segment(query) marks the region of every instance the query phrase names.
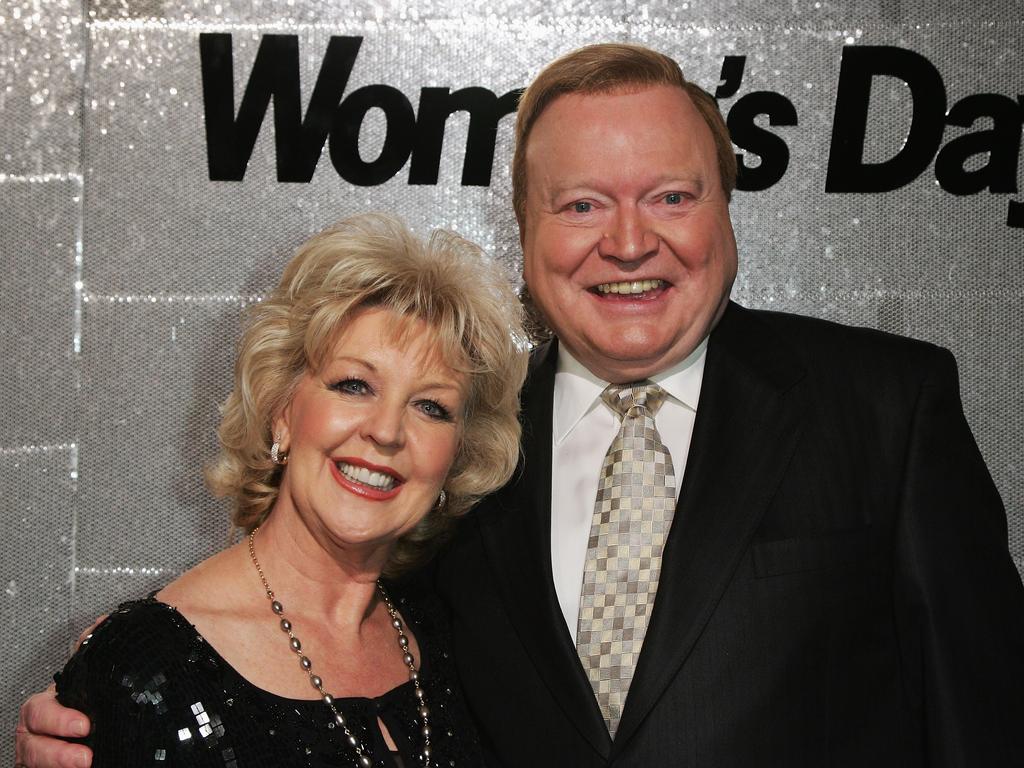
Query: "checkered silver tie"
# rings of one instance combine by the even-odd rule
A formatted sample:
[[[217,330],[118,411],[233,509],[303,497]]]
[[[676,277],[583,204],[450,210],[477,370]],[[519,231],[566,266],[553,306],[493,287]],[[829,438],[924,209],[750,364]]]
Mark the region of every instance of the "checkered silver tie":
[[[601,397],[623,420],[602,464],[586,558],[577,635],[577,651],[592,685],[610,733],[614,738],[643,642],[658,586],[663,546],[675,511],[675,476],[671,458],[656,429],[654,418],[665,398],[665,392],[650,380],[628,385],[609,385]]]

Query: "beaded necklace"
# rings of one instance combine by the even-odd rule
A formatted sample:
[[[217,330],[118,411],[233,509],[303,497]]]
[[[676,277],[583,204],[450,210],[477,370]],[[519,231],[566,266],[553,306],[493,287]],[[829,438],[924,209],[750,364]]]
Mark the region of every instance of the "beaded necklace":
[[[324,689],[322,678],[312,672],[312,661],[302,651],[301,641],[294,633],[292,624],[284,615],[283,605],[276,598],[255,554],[254,539],[260,527],[256,526],[251,532],[248,538],[249,555],[257,571],[274,614],[278,616],[280,628],[288,635],[291,649],[298,655],[301,668],[309,677],[310,682],[334,715],[335,722],[342,728],[348,743],[355,751],[360,768],[372,768],[373,762],[370,751],[350,730],[346,718],[336,707],[334,697]],[[378,579],[376,586],[390,616],[392,626],[396,630],[398,644],[403,654],[403,660],[408,668],[418,705],[417,711],[422,723],[420,731],[424,740],[420,756],[422,768],[430,768],[432,752],[430,742],[431,731],[428,720],[429,714],[418,672],[401,619],[386,590]]]

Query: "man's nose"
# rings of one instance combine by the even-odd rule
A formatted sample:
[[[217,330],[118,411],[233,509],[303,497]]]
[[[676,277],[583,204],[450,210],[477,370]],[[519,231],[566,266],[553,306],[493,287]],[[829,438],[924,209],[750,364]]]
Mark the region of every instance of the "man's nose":
[[[600,255],[625,262],[633,262],[650,256],[658,250],[659,239],[644,215],[635,206],[621,207],[602,235],[598,248]]]

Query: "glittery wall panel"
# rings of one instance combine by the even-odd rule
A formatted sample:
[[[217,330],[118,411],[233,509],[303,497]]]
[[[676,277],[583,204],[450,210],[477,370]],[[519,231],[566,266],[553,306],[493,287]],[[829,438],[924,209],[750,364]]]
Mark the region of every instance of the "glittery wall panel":
[[[0,448],[26,445],[55,444],[71,440],[74,433],[76,377],[73,343],[74,319],[75,245],[77,225],[79,184],[75,181],[32,182],[23,180],[0,181],[3,215],[0,260],[4,267],[0,280],[0,315],[7,319],[0,341],[0,384],[4,405],[0,415]]]
[[[497,4],[482,11],[479,3],[468,0],[381,0],[371,3],[290,4],[284,21],[279,0],[223,0],[211,5],[207,0],[167,3],[156,0],[99,0],[91,3],[91,17],[100,20],[120,20],[149,18],[229,24],[258,23],[281,23],[330,25],[355,21],[368,22],[408,21],[428,25],[437,20],[477,21],[482,17],[497,24],[506,24],[512,19],[540,25],[556,24],[575,27],[581,24],[698,23],[715,26],[751,24],[767,24],[780,29],[797,24],[835,25],[879,16],[889,6],[900,8],[899,0],[829,2],[825,0],[790,0],[778,3],[756,3],[749,0],[720,0],[713,2],[664,0],[640,4],[632,0],[608,0],[598,3],[587,0],[523,0],[519,2]]]
[[[0,661],[0,761],[10,763],[18,706],[26,694],[43,686],[67,654],[72,589],[75,508],[74,477],[77,367],[74,353],[77,264],[76,257],[81,218],[80,105],[84,66],[83,27],[80,2],[12,0],[0,8],[0,268],[0,312],[6,321],[0,339],[0,390],[3,394],[0,415],[0,551],[0,622],[7,648]]]
[[[233,302],[204,301],[143,303],[91,299],[85,306],[83,342],[83,390],[93,393],[83,404],[80,452],[80,514],[77,543],[79,577],[83,583],[101,582],[100,602],[85,601],[83,594],[76,594],[74,621],[86,620],[109,603],[111,585],[150,574],[177,573],[209,554],[225,542],[229,529],[226,508],[203,491],[202,464],[215,452],[218,409],[230,386],[233,350],[240,326],[239,307]],[[150,589],[170,579],[164,578],[142,585]]]
[[[14,563],[17,591],[4,602],[4,622],[27,615],[44,634],[31,635],[3,672],[12,681],[0,705],[12,714],[25,686],[35,687],[42,662],[64,653],[47,638],[64,633],[69,612],[76,631],[109,605],[156,587],[225,542],[226,510],[202,491],[201,466],[214,452],[216,405],[225,395],[241,306],[270,287],[289,253],[309,233],[338,217],[368,209],[396,210],[422,232],[441,224],[482,242],[505,267],[519,271],[518,241],[509,205],[510,116],[500,122],[490,187],[460,186],[468,123],[465,113],[448,118],[437,185],[408,185],[409,164],[378,187],[353,187],[334,170],[327,143],[310,183],[277,183],[271,108],[242,182],[208,181],[199,57],[200,32],[233,34],[236,110],[263,34],[297,35],[304,109],[332,34],[365,37],[344,93],[376,83],[397,87],[419,113],[420,88],[483,86],[500,95],[526,83],[551,57],[584,43],[613,39],[645,42],[678,58],[690,78],[713,90],[725,55],[747,56],[738,93],[720,101],[726,113],[752,91],[774,91],[792,101],[799,124],[769,128],[789,146],[787,173],[766,192],[737,192],[732,206],[742,262],[734,296],[748,305],[786,309],[913,335],[949,346],[959,358],[965,408],[1010,513],[1011,548],[1024,571],[1024,394],[1024,275],[1020,230],[1005,227],[1007,195],[987,193],[958,198],[937,187],[933,165],[903,189],[879,194],[826,194],[824,188],[843,45],[896,45],[929,59],[943,76],[948,106],[971,93],[1020,93],[1023,4],[1020,0],[967,5],[949,2],[657,2],[521,2],[482,17],[469,2],[294,3],[286,7],[269,0],[102,0],[81,6],[23,1],[0,10],[0,255],[5,269],[0,294],[4,313],[22,318],[26,340],[5,338],[0,382],[10,393],[0,420],[0,473],[7,496],[3,524],[40,526],[0,540],[0,561]],[[879,161],[897,152],[910,119],[906,85],[886,77],[875,81],[864,158]],[[53,443],[77,448],[47,468],[52,485],[25,469],[7,470],[10,451],[52,451]],[[360,153],[368,160],[379,151],[386,127],[381,113],[371,110],[360,131]],[[68,574],[75,588],[57,611],[51,587],[33,568]],[[56,534],[75,544],[77,568],[50,541]],[[81,354],[72,353],[77,302],[82,302]],[[81,274],[74,261],[78,214],[83,211]],[[81,473],[77,490],[67,487],[72,465]],[[942,143],[968,131],[950,126]],[[0,734],[0,751],[8,748],[10,727]],[[28,506],[51,511],[22,517]]]
[[[82,37],[81,3],[77,0],[49,0],[43,3],[26,0],[7,0],[0,12],[0,118],[0,184],[4,175],[35,175],[49,173],[65,173],[78,168],[79,144],[79,113],[84,57]]]
[[[265,289],[276,276],[290,249],[315,229],[342,216],[370,208],[398,209],[421,231],[441,224],[474,233],[493,246],[493,223],[499,212],[509,233],[505,198],[496,200],[492,188],[459,186],[468,120],[457,115],[448,127],[438,185],[409,186],[407,169],[379,187],[355,187],[344,182],[332,166],[326,146],[310,184],[277,184],[271,117],[267,117],[243,182],[210,182],[207,178],[197,31],[106,23],[94,25],[95,65],[89,88],[89,103],[95,105],[87,122],[88,166],[86,173],[86,285],[90,294],[206,293],[248,293]],[[446,36],[417,38],[412,25],[396,25],[365,41],[345,93],[365,85],[384,82],[399,89],[416,104],[421,86],[480,84],[502,94],[522,82],[525,72],[505,72],[501,61],[493,61],[490,74],[467,75],[463,65],[453,68],[449,62],[459,57],[458,43]],[[359,29],[305,30],[298,32],[302,65],[301,80],[307,102],[331,34],[359,34]],[[235,72],[244,77],[250,73],[262,32],[234,32]],[[380,150],[385,124],[380,113],[371,113],[363,126],[361,143],[368,158]],[[500,149],[508,146],[511,119],[503,121]],[[507,36],[500,44],[518,48],[519,41]],[[502,167],[493,179],[508,175]]]
[[[74,448],[70,446],[0,448],[0,494],[3,526],[0,584],[4,591],[0,599],[0,624],[4,637],[4,653],[0,654],[0,745],[5,765],[12,762],[12,736],[18,715],[18,705],[28,694],[45,686],[55,670],[62,666],[68,650],[68,616],[70,603],[73,541]]]
[[[661,0],[639,4],[633,0],[561,0],[523,0],[513,3],[503,3],[484,11],[486,20],[505,25],[511,20],[522,20],[524,24],[557,25],[574,29],[582,25],[617,25],[634,29],[643,25],[695,24],[714,30],[760,25],[783,34],[786,29],[803,28],[828,29],[858,26],[873,21],[889,24],[955,24],[980,26],[992,19],[1019,19],[1024,17],[1023,0],[991,0],[967,5],[960,0],[847,0],[838,3],[827,0],[788,0],[771,4],[746,0]],[[90,3],[90,18],[97,21],[155,19],[202,24],[254,24],[335,25],[356,21],[370,24],[401,20],[427,25],[439,19],[481,19],[481,4],[467,0],[381,0],[371,3],[288,4],[284,14],[280,0],[199,0],[171,2],[160,0],[95,0]]]
[[[958,0],[896,0],[880,4],[887,17],[901,23],[917,25],[929,25],[943,24],[983,29],[992,21],[1009,21],[1019,25],[1024,24],[1024,0],[988,0],[968,6]]]

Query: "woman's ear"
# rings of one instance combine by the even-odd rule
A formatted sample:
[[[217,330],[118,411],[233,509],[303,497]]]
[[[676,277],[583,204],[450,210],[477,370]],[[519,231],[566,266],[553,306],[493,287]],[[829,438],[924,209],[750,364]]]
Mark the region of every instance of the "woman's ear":
[[[286,406],[272,421],[272,441],[277,445],[279,453],[287,455],[290,447],[290,406]]]

